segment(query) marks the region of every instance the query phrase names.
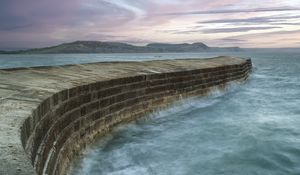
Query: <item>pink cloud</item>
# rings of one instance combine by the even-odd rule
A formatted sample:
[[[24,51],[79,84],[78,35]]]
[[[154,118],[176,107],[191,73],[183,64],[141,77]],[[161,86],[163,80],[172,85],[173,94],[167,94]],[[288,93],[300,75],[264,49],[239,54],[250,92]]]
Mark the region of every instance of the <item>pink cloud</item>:
[[[218,24],[202,24],[198,27],[196,32],[191,32],[184,35],[179,35],[174,32],[158,32],[161,31],[174,31],[183,32],[194,26],[200,25],[196,22],[210,20],[222,20],[237,17],[249,17],[269,14],[282,16],[285,8],[291,15],[295,13],[292,8],[296,9],[297,6],[296,1],[292,3],[276,1],[264,0],[260,3],[256,0],[252,1],[242,0],[188,0],[184,1],[178,0],[117,0],[113,1],[107,0],[74,0],[70,1],[52,0],[19,0],[0,1],[0,47],[37,47],[49,45],[56,43],[78,40],[96,40],[131,41],[135,43],[143,43],[147,41],[162,41],[177,42],[191,40],[191,39],[213,41],[211,40],[221,41],[219,37],[230,37],[236,35],[232,32],[224,32],[219,36],[203,32],[208,30],[213,31],[219,31],[223,28],[231,28],[233,32],[237,28],[245,28],[242,23]],[[283,22],[272,27],[268,26],[250,26],[247,28],[275,29],[290,30],[292,29],[285,26]],[[300,29],[297,25],[300,21],[293,18],[293,29]],[[165,15],[171,13],[179,15]],[[227,14],[221,14],[222,11]],[[190,12],[201,12],[199,13],[192,13]],[[250,32],[245,30],[242,32]]]

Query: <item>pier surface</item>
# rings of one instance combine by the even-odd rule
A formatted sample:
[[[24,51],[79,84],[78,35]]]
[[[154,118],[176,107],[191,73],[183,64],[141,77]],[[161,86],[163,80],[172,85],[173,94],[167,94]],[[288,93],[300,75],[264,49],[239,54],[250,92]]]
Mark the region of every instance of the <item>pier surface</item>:
[[[73,158],[77,155],[90,143],[96,138],[111,130],[115,125],[136,119],[167,105],[177,100],[188,97],[202,96],[207,94],[213,87],[224,87],[230,81],[245,81],[252,67],[250,59],[230,57],[216,57],[218,58],[202,59],[164,60],[135,62],[107,62],[86,64],[44,67],[26,68],[4,69],[0,70],[0,175],[11,175],[18,174],[22,175],[43,174],[65,174]]]

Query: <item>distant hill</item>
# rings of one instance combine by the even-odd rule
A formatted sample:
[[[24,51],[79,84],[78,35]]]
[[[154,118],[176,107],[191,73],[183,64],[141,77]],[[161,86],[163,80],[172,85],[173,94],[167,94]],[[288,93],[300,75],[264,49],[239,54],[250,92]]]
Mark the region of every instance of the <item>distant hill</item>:
[[[190,44],[186,43],[180,44],[175,44],[157,43],[151,43],[146,46],[146,47],[153,48],[153,49],[157,49],[163,52],[187,52],[208,51],[210,48],[206,45],[202,43],[196,43]]]
[[[190,44],[186,43],[180,44],[155,43],[151,43],[145,46],[136,46],[124,43],[116,42],[111,42],[89,41],[76,41],[74,42],[61,44],[56,46],[41,48],[25,50],[15,51],[0,51],[0,54],[47,54],[70,53],[146,53],[175,52],[198,52],[221,51],[239,51],[242,50],[238,47],[219,48],[215,47],[209,47],[201,42]]]

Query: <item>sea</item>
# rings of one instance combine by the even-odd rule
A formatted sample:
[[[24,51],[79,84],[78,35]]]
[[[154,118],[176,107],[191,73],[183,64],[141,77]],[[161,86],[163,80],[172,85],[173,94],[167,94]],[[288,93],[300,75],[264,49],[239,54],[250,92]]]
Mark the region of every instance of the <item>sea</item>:
[[[201,59],[223,55],[238,56],[252,59],[253,65],[253,70],[247,82],[242,84],[232,83],[224,90],[213,90],[208,97],[187,99],[175,103],[170,107],[144,117],[134,122],[117,127],[109,134],[91,145],[74,161],[70,174],[75,175],[296,175],[300,174],[300,49],[247,49],[243,51],[235,52],[183,53],[157,53],[121,54],[54,54],[32,55],[0,55],[0,68],[6,68],[40,66],[73,64],[108,61],[135,61],[195,58]]]

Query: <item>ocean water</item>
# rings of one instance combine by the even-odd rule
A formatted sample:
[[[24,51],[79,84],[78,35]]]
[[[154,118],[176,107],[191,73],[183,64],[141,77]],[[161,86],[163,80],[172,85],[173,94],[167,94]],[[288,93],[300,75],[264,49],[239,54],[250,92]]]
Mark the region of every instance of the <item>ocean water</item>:
[[[94,61],[170,59],[177,58],[201,58],[222,55],[229,55],[251,57],[254,67],[253,73],[245,84],[232,84],[224,91],[214,91],[209,97],[194,99],[189,99],[176,103],[170,108],[157,112],[130,124],[118,127],[110,134],[88,147],[86,151],[74,163],[71,174],[76,175],[196,175],[255,175],[296,175],[300,173],[300,50],[295,49],[290,50],[280,49],[276,50],[248,50],[243,52],[225,53],[203,53],[151,54],[110,54],[96,55],[92,54],[84,55],[35,55],[33,59],[31,55],[17,56],[11,55],[10,58],[0,55],[0,67],[6,67],[48,65],[79,63]]]
[[[91,63],[96,62],[119,61],[136,61],[155,60],[170,59],[193,58],[204,58],[218,56],[221,54],[229,55],[231,53],[224,53],[218,52],[220,53],[209,52],[211,53],[141,53],[135,54],[131,53],[121,54],[31,54],[17,55],[19,54],[6,55],[0,54],[0,68],[29,67],[46,66],[65,65],[72,64]]]

